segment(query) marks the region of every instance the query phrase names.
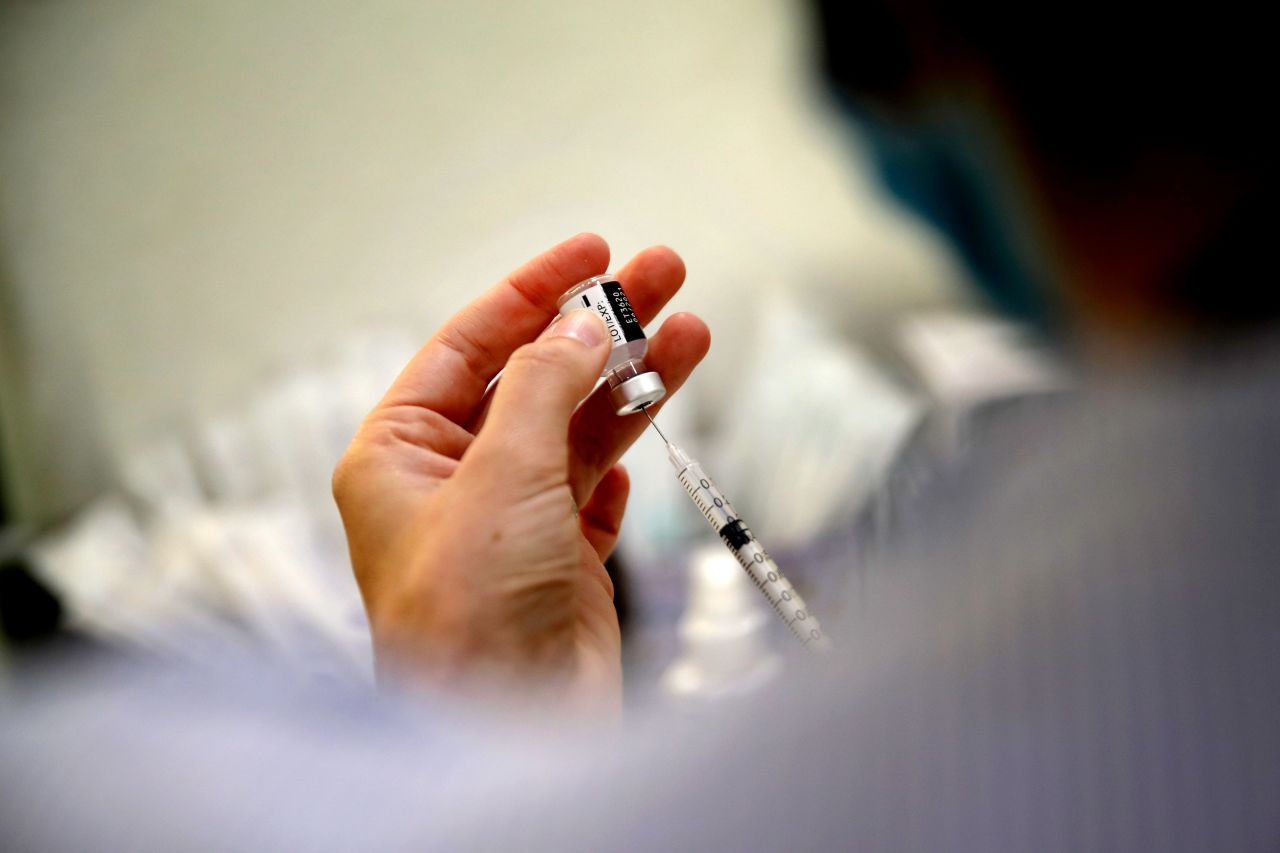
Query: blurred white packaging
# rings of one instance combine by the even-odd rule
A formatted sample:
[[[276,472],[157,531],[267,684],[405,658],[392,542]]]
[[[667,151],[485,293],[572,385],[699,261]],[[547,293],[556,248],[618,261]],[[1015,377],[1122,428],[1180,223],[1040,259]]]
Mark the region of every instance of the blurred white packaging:
[[[197,466],[204,476],[209,499],[216,502],[233,503],[245,502],[262,496],[268,492],[263,461],[246,417],[239,413],[222,413],[214,416],[198,425],[193,441],[193,453]]]
[[[371,673],[367,628],[357,589],[349,571],[338,574],[329,571],[312,530],[313,524],[299,504],[276,500],[235,508],[210,509],[153,533],[154,562],[162,566],[193,565],[202,583],[199,599],[216,613],[231,614],[253,641],[273,655],[300,668],[327,673]]]
[[[724,413],[724,439],[714,457],[715,472],[751,526],[768,546],[804,544],[854,514],[881,482],[923,412],[922,402],[891,382],[857,348],[825,328],[820,316],[792,294],[781,290],[760,302],[759,330],[751,362],[734,385],[735,410]]]
[[[968,416],[984,404],[1007,399],[1065,390],[1072,384],[1065,368],[1051,355],[1041,339],[1026,326],[991,315],[968,312],[944,312],[914,316],[903,322],[896,333],[901,353],[930,398],[935,417],[936,441],[942,454],[954,455],[963,449]]]
[[[180,517],[202,506],[206,500],[194,463],[182,441],[176,436],[164,436],[134,452],[123,463],[120,478],[126,492],[138,503],[144,514],[154,517]]]
[[[152,544],[124,499],[109,497],[92,504],[66,527],[34,544],[32,566],[42,581],[59,594],[68,626],[72,630],[111,642],[166,653],[181,653],[184,645],[231,634],[229,621],[218,616],[201,600],[201,575],[189,560],[176,560],[166,563],[154,561]]]
[[[197,425],[189,443],[170,435],[140,449],[123,463],[120,478],[126,496],[104,497],[33,547],[35,571],[62,598],[71,628],[108,641],[170,654],[199,655],[206,641],[241,643],[314,673],[368,677],[372,674],[367,626],[329,486],[330,472],[358,425],[416,348],[406,334],[379,332],[351,337],[327,362],[290,369],[254,395],[248,407],[219,413]]]

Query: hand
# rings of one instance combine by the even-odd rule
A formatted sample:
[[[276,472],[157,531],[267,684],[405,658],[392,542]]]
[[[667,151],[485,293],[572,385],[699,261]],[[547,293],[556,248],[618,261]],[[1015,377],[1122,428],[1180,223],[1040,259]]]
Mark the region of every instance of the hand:
[[[347,534],[355,574],[368,612],[379,674],[395,674],[467,692],[524,689],[593,707],[616,708],[621,696],[620,641],[611,583],[602,566],[617,540],[630,482],[617,460],[648,425],[643,415],[615,416],[602,387],[584,401],[603,369],[609,349],[603,325],[591,312],[577,312],[540,336],[556,313],[556,299],[577,282],[607,270],[610,252],[601,237],[582,233],[535,258],[455,315],[416,355],[365,420],[334,472],[333,489]],[[617,274],[639,319],[646,324],[678,290],[684,278],[684,263],[668,248],[651,248],[639,254]],[[693,315],[676,314],[651,338],[646,364],[662,376],[670,395],[680,387],[710,346],[708,328]],[[490,396],[486,390],[500,370],[503,375]]]

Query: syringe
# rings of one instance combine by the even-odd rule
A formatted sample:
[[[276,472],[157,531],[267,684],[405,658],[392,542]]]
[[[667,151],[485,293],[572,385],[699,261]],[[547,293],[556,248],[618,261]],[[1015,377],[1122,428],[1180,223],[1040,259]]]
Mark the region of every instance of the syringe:
[[[815,651],[826,650],[830,645],[816,618],[807,608],[803,600],[699,463],[679,447],[667,439],[646,408],[642,410],[665,444],[668,456],[677,473],[677,477],[693,501],[793,634],[805,647]]]

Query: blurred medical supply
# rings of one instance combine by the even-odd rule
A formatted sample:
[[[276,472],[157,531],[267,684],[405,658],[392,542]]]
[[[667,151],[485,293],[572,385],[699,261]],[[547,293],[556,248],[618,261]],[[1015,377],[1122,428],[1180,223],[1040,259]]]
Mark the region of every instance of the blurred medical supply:
[[[782,657],[771,645],[768,629],[769,615],[760,598],[753,590],[737,561],[718,546],[701,546],[690,555],[688,577],[688,605],[679,623],[680,652],[663,674],[661,683],[664,690],[678,702],[695,704],[721,700],[757,690],[782,671]]]
[[[1039,397],[1070,389],[1074,383],[1066,367],[1050,351],[1043,338],[1024,325],[994,315],[954,312],[915,315],[904,320],[896,331],[899,350],[930,402],[932,441],[938,455],[953,458],[963,452],[972,418],[985,406],[1002,401]]]
[[[925,410],[921,394],[892,380],[854,343],[828,328],[824,307],[803,299],[803,290],[777,287],[762,296],[754,320],[753,349],[734,381],[735,405],[725,410],[720,441],[711,461],[757,530],[772,543],[795,545],[811,542],[852,519],[883,480]]]
[[[371,673],[366,621],[347,559],[341,525],[329,496],[328,475],[363,416],[415,350],[412,340],[400,333],[381,331],[351,336],[329,359],[286,370],[242,407],[214,417],[185,436],[167,436],[135,454],[125,465],[122,492],[99,499],[68,524],[36,541],[32,548],[32,570],[63,599],[69,629],[112,643],[171,654],[200,656],[221,641],[255,648],[310,672],[368,678]]]

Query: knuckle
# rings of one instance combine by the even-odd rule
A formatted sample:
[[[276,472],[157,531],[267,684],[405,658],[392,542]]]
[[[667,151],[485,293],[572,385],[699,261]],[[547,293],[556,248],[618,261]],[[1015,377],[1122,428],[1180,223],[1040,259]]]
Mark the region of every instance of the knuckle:
[[[340,506],[349,492],[352,473],[351,451],[349,449],[339,460],[335,466],[331,476],[330,484],[332,496]]]
[[[341,507],[347,502],[368,469],[368,454],[358,436],[346,450],[336,464],[331,477],[331,492],[336,503]]]

